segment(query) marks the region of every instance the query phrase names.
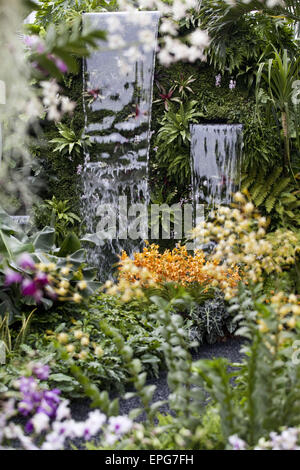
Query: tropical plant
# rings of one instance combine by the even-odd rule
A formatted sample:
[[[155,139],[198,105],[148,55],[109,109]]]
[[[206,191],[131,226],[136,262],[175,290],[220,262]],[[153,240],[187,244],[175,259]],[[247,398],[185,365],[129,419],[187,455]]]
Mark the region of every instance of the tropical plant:
[[[273,275],[279,276],[285,270],[295,266],[299,257],[299,235],[295,231],[278,229],[269,238],[266,234],[269,223],[266,217],[261,215],[252,202],[247,200],[243,193],[237,193],[233,196],[235,201],[232,208],[219,206],[217,213],[212,213],[207,221],[202,221],[193,231],[193,236],[201,243],[215,242],[214,249],[208,256],[206,275],[209,275],[208,268],[212,262],[221,262],[222,269],[233,265],[239,266],[241,279],[248,284],[259,283],[263,284],[266,279]],[[225,299],[229,299],[236,294],[236,288],[228,285],[225,288]]]
[[[55,2],[48,0],[41,0],[36,8],[37,12],[35,22],[37,24],[45,27],[51,22],[57,24],[65,22],[69,24],[81,18],[82,12],[90,12],[105,11],[113,9],[116,9],[117,4],[117,0],[56,0]]]
[[[190,163],[189,152],[190,132],[189,125],[197,122],[198,117],[204,117],[204,115],[196,110],[197,102],[192,100],[184,104],[181,102],[177,111],[172,105],[164,114],[164,116],[160,123],[161,125],[157,135],[156,143],[158,147],[157,154],[157,158],[161,166],[166,168],[168,176],[178,183],[182,184],[190,180]]]
[[[193,75],[186,77],[181,73],[178,79],[176,79],[171,87],[167,93],[166,89],[157,79],[156,84],[159,90],[159,99],[153,101],[153,104],[163,102],[165,107],[165,110],[168,111],[169,105],[171,101],[180,103],[187,99],[189,93],[193,93],[193,89],[189,86],[196,80]],[[173,95],[176,90],[178,91],[179,97]]]
[[[293,42],[294,34],[293,30],[283,18],[284,13],[282,7],[279,14],[274,13],[274,10],[258,0],[247,2],[239,0],[233,4],[224,0],[203,0],[200,6],[199,13],[194,14],[200,27],[207,29],[211,39],[208,49],[208,58],[218,72],[228,71],[242,77],[250,90],[255,81],[257,64],[261,56],[268,56],[271,50],[270,44],[272,43],[278,47],[285,47],[295,51],[295,46]]]
[[[159,103],[163,103],[164,105],[165,110],[168,111],[170,102],[180,102],[179,98],[174,96],[174,89],[175,88],[171,87],[168,92],[166,90],[164,86],[157,81],[156,80],[156,84],[159,90],[159,99],[153,101],[153,104]]]
[[[26,31],[31,35],[26,43],[33,44],[28,53],[28,59],[34,66],[35,74],[39,79],[45,80],[45,74],[61,79],[66,71],[70,73],[77,73],[79,69],[79,63],[78,58],[87,57],[92,49],[97,47],[99,39],[105,39],[106,33],[100,30],[93,30],[88,27],[82,29],[81,18],[79,17],[67,28],[64,22],[60,24],[56,25],[52,22],[48,23],[46,29],[36,25],[26,25]],[[66,65],[62,70],[59,64]],[[58,62],[52,58],[60,60]]]
[[[48,379],[51,386],[60,388],[62,392],[73,398],[83,397],[83,390],[80,384],[73,376],[67,363],[62,361],[55,345],[56,339],[62,340],[67,339],[68,350],[74,364],[84,369],[86,376],[102,390],[124,391],[124,387],[128,384],[129,375],[124,361],[110,336],[105,334],[99,326],[104,320],[111,328],[117,331],[122,335],[127,346],[131,348],[136,359],[140,360],[143,372],[147,372],[150,376],[158,376],[160,370],[164,365],[161,343],[160,327],[150,316],[156,308],[150,301],[142,299],[135,299],[125,304],[120,302],[117,297],[94,293],[86,302],[77,304],[69,302],[57,303],[47,312],[39,308],[31,318],[30,329],[25,338],[25,342],[21,341],[18,348],[7,354],[6,367],[0,373],[0,383],[9,388],[14,381],[21,375],[26,363],[33,356],[39,361],[51,365],[52,373]],[[18,334],[22,327],[20,321],[9,326],[11,341],[14,346]],[[186,321],[184,327],[188,330],[188,325]]]
[[[4,317],[9,314],[9,324],[13,323],[19,315],[27,311],[30,306],[37,304],[47,309],[51,307],[54,301],[69,301],[80,302],[91,294],[99,287],[98,283],[94,282],[95,276],[94,268],[86,267],[85,251],[81,248],[80,242],[77,237],[74,244],[74,237],[66,239],[59,249],[55,244],[55,232],[53,228],[47,227],[29,236],[25,234],[6,212],[0,212],[0,315]]]
[[[281,164],[280,147],[281,149],[281,140],[280,135],[278,135],[276,123],[271,121],[268,117],[264,115],[264,119],[258,120],[255,111],[249,118],[248,122],[243,128],[243,159],[242,164],[243,176],[245,176],[259,170],[263,167],[268,168]]]
[[[273,58],[259,64],[257,75],[256,90],[257,102],[266,96],[268,104],[270,104],[275,113],[279,113],[283,133],[284,147],[284,166],[286,173],[289,169],[295,181],[292,168],[290,147],[291,143],[291,127],[293,119],[294,106],[293,99],[295,92],[295,83],[299,77],[299,70],[300,58],[289,58],[287,50],[279,53],[275,48]],[[260,87],[263,81],[266,87],[266,95],[262,93]]]
[[[250,172],[242,177],[242,189],[248,193],[250,198],[258,208],[263,209],[267,214],[271,216],[271,222],[272,226],[282,226],[291,229],[299,226],[300,191],[294,184],[290,176],[284,177],[282,167],[278,167],[271,171],[266,167],[259,170]]]
[[[231,309],[233,313],[239,312],[235,320],[241,325],[237,333],[246,339],[243,348],[244,356],[241,364],[231,364],[223,358],[209,360],[203,359],[193,363],[187,347],[187,336],[182,327],[182,318],[173,312],[178,305],[187,305],[192,302],[188,295],[181,292],[170,301],[154,296],[151,300],[158,307],[152,316],[161,322],[163,339],[163,349],[168,369],[168,384],[171,392],[168,402],[173,416],[168,415],[163,419],[158,411],[163,402],[151,403],[155,386],[145,386],[146,376],[140,373],[140,364],[132,357],[132,352],[126,345],[122,337],[107,326],[103,326],[117,344],[120,352],[126,359],[133,377],[133,383],[145,407],[148,419],[144,425],[136,427],[130,436],[118,444],[118,449],[131,449],[135,448],[152,449],[193,449],[210,448],[210,439],[222,448],[237,435],[246,441],[251,448],[262,438],[267,438],[270,432],[277,432],[284,426],[298,426],[300,413],[300,394],[299,390],[300,368],[298,361],[294,361],[292,347],[297,336],[295,319],[300,308],[291,297],[291,304],[285,304],[289,311],[295,307],[293,317],[286,314],[286,309],[279,310],[274,296],[271,305],[267,306],[260,297],[260,290],[240,286],[239,293],[231,302]],[[100,407],[101,395],[89,386],[82,373],[77,375],[89,391],[91,397]],[[142,409],[132,410],[130,417],[135,418],[140,415]],[[159,429],[153,423],[155,417],[159,419]],[[210,429],[207,423],[208,418],[213,425]],[[209,396],[205,402],[205,390]],[[203,434],[208,442],[203,443]],[[88,446],[92,449],[98,448],[94,445]],[[126,398],[134,396],[131,392]]]
[[[45,200],[45,203],[41,205],[36,205],[34,213],[35,222],[39,227],[42,226],[49,225],[55,229],[56,239],[56,244],[61,245],[67,237],[70,237],[70,231],[73,230],[75,225],[81,222],[80,217],[71,211],[71,207],[68,200],[61,201],[57,200],[54,195],[51,200]]]
[[[79,154],[86,148],[91,146],[92,144],[90,140],[89,136],[83,135],[83,129],[77,136],[73,129],[62,123],[57,123],[58,130],[61,137],[54,138],[48,143],[57,144],[53,151],[55,152],[59,152],[63,155],[67,154],[70,156],[73,154]]]

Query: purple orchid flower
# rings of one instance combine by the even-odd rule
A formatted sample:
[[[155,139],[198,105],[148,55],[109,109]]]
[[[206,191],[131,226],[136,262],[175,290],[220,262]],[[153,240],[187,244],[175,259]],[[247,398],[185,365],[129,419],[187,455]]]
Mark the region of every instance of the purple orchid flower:
[[[44,365],[39,363],[33,366],[33,372],[39,380],[47,380],[49,376],[50,371],[50,367],[48,365]]]
[[[38,289],[33,296],[35,301],[38,303],[40,303],[43,297],[43,291],[39,289]]]
[[[59,59],[55,59],[55,64],[60,71],[60,72],[65,73],[68,71],[68,68],[66,64],[62,60],[58,58]]]
[[[37,273],[35,277],[34,281],[38,286],[42,287],[49,284],[49,282],[47,274],[43,272],[37,272]]]
[[[36,285],[35,282],[29,279],[24,279],[22,283],[22,289],[21,287],[22,295],[25,296],[34,296],[36,295],[38,290]]]
[[[25,399],[20,402],[19,401],[18,408],[19,412],[24,416],[28,416],[34,409],[34,402],[29,398],[27,399]]]
[[[35,264],[33,260],[29,254],[25,253],[21,255],[18,261],[19,266],[23,269],[26,269],[35,270]]]
[[[15,283],[21,283],[23,280],[23,276],[18,272],[11,269],[7,269],[5,272],[5,285],[8,286],[9,286]]]

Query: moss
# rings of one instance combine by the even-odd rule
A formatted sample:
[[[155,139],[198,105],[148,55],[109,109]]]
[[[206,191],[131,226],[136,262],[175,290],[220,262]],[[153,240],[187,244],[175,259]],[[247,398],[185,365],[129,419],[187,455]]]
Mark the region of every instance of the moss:
[[[43,129],[43,133],[36,147],[31,150],[41,165],[42,169],[40,177],[42,181],[40,195],[43,199],[50,198],[54,195],[57,199],[62,200],[70,199],[73,211],[79,214],[79,199],[80,195],[79,180],[77,173],[77,166],[83,162],[83,155],[75,155],[71,158],[64,156],[57,152],[53,152],[54,145],[49,143],[53,139],[58,137],[58,130],[53,122],[45,121],[41,123]],[[65,116],[63,120],[68,126],[72,126],[76,134],[80,133],[84,126],[84,121],[82,95],[82,86],[81,71],[76,75],[68,76],[63,84],[61,82],[62,93],[67,96],[73,101],[77,103],[75,114],[71,117]]]

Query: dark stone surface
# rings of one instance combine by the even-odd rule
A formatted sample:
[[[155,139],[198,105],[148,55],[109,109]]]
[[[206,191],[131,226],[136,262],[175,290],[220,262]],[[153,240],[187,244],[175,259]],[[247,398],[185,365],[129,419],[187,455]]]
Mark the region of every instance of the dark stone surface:
[[[212,345],[206,344],[201,346],[192,354],[194,360],[203,359],[211,359],[221,357],[227,358],[231,362],[241,362],[242,355],[240,349],[244,341],[243,339],[233,337],[231,338],[227,338],[226,341],[221,341]],[[156,390],[154,394],[154,402],[162,400],[167,400],[169,394],[169,390],[167,382],[167,371],[161,371],[159,378],[152,378],[147,381],[148,385],[153,384],[156,386]],[[77,420],[84,420],[90,410],[89,405],[90,401],[87,399],[73,401],[71,405],[73,418]],[[132,409],[140,407],[140,403],[138,398],[135,397],[129,400],[120,399],[120,414],[123,415],[128,414]],[[168,406],[163,406],[160,411],[168,411]],[[116,399],[117,394],[112,394],[111,397]],[[144,419],[142,415],[141,420]]]

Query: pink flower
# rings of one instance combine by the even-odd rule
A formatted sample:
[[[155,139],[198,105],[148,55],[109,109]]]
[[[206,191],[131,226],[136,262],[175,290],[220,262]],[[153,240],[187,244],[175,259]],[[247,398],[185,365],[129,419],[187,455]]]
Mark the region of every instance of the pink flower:
[[[55,64],[59,70],[63,73],[66,73],[68,70],[68,68],[66,64],[62,60],[58,58],[59,59],[55,59]]]
[[[29,254],[25,253],[21,255],[18,261],[19,265],[22,269],[27,269],[34,270],[35,268],[35,264]]]
[[[5,285],[8,286],[15,283],[21,283],[23,279],[23,276],[18,272],[11,269],[7,269],[5,272]]]
[[[33,372],[39,380],[47,380],[50,372],[50,367],[47,365],[45,365],[38,363],[33,366]]]
[[[36,302],[39,303],[40,303],[43,297],[43,293],[42,290],[38,289],[33,296]]]
[[[22,283],[22,295],[27,296],[35,296],[38,290],[36,285],[35,282],[29,279],[24,279]]]
[[[37,273],[34,280],[37,285],[41,287],[46,285],[50,283],[49,282],[47,274],[43,272],[37,272]]]

